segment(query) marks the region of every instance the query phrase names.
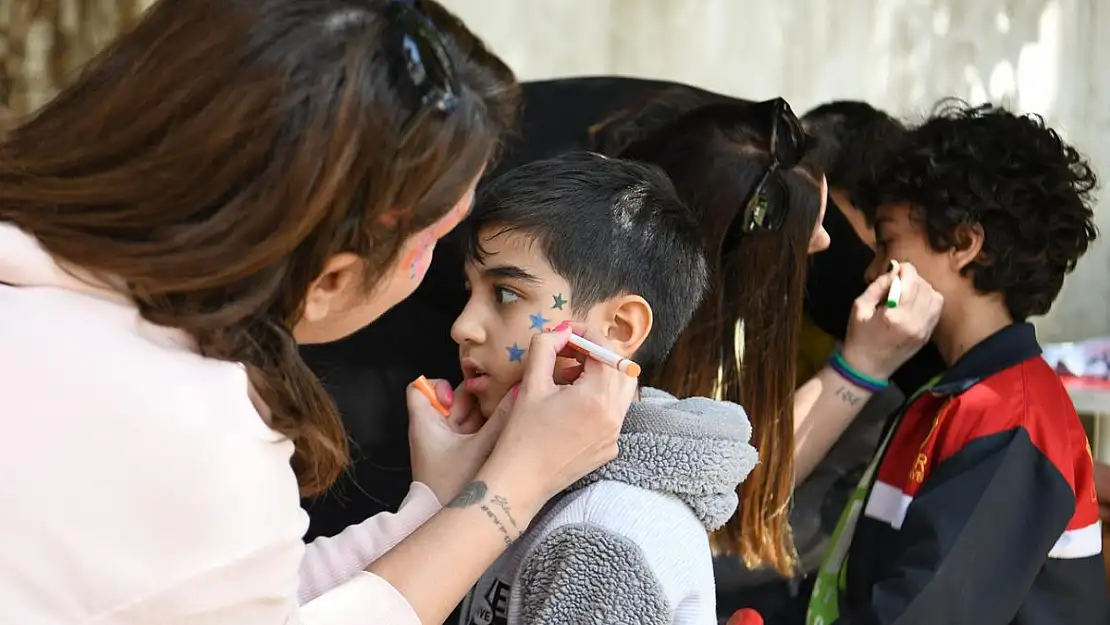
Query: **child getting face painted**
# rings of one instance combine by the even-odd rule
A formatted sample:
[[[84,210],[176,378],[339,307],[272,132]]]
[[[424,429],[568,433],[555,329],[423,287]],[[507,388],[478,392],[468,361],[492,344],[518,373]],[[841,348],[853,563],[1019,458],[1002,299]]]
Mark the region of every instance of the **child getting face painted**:
[[[697,228],[664,174],[645,166],[583,152],[515,170],[489,184],[462,232],[469,257],[465,271],[470,300],[452,327],[452,337],[459,346],[465,389],[477,398],[486,416],[520,378],[523,358],[532,335],[553,328],[565,321],[582,322],[605,336],[611,350],[649,366],[660,363],[700,302],[706,283],[706,270]],[[567,172],[566,178],[556,179],[544,172]]]
[[[475,396],[484,416],[490,415],[520,377],[530,337],[568,321],[583,323],[605,338],[605,347],[649,369],[660,364],[702,300],[708,278],[699,228],[664,174],[654,167],[582,152],[526,165],[497,178],[480,191],[472,216],[460,226],[468,257],[465,272],[471,297],[450,332],[459,346],[465,391]],[[736,488],[754,466],[758,456],[749,443],[751,427],[739,405],[700,398],[679,400],[656,389],[641,388],[641,398],[630,410],[622,432],[619,457],[559,497],[480,580],[463,611],[463,624],[490,622],[491,614],[506,615],[506,623],[587,622],[600,610],[617,622],[716,623],[712,563],[707,533],[721,526],[736,511]]]
[[[599,328],[607,327],[605,316],[624,321],[625,339],[638,340],[650,329],[651,311],[642,297],[627,295],[575,319],[570,300],[570,286],[538,252],[535,238],[525,232],[485,227],[477,236],[483,260],[474,259],[466,264],[466,277],[470,298],[464,310],[452,326],[452,337],[460,346],[460,360],[465,382],[463,388],[477,399],[483,415],[488,416],[513,385],[520,380],[523,359],[532,334],[550,329],[567,320],[578,320],[597,323]]]

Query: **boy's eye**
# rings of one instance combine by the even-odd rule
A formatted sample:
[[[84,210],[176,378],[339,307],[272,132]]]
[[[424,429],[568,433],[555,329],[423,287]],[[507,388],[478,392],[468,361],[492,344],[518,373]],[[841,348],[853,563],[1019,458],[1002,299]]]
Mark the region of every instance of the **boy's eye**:
[[[504,287],[495,287],[494,292],[497,303],[502,304],[510,304],[519,300],[520,296],[516,293]]]

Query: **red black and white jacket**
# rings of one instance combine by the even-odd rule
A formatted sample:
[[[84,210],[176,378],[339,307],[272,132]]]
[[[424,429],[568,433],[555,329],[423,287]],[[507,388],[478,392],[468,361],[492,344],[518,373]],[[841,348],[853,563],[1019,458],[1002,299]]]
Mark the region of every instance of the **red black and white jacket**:
[[[1101,553],[1101,530],[1093,481],[1093,462],[1087,437],[1065,388],[1043,358],[1031,324],[1011,324],[970,350],[940,381],[909,406],[883,456],[849,551],[846,587],[836,625],[1107,625],[1110,621],[1110,600]]]

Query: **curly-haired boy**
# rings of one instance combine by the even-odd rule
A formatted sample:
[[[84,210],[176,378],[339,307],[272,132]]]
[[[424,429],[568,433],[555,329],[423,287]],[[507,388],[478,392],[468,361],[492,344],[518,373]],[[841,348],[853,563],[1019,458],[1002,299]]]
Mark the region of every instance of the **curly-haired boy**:
[[[893,260],[909,262],[945,299],[933,340],[949,370],[920,391],[896,420],[845,512],[811,600],[808,623],[828,625],[938,623],[949,625],[1105,625],[1110,619],[1091,455],[1087,438],[1065,388],[1043,359],[1029,316],[1047,313],[1065,278],[1096,236],[1091,209],[1096,178],[1086,160],[1037,117],[1017,115],[996,107],[946,106],[907,134],[865,186],[861,203],[875,227],[877,252],[868,277],[878,278]],[[864,371],[846,371],[874,384]]]

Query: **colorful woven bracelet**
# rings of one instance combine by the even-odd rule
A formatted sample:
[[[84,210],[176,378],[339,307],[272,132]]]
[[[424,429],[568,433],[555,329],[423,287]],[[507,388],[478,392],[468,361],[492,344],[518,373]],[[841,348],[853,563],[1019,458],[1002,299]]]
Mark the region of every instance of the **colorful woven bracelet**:
[[[835,371],[849,382],[859,387],[874,393],[880,392],[888,388],[889,382],[866,375],[849,365],[838,349],[829,360],[829,364],[832,368]]]

